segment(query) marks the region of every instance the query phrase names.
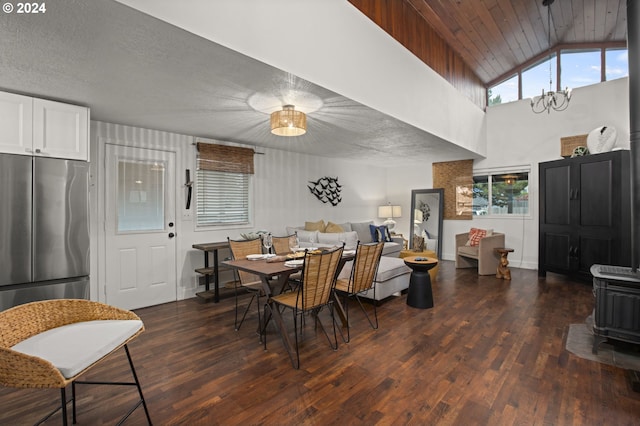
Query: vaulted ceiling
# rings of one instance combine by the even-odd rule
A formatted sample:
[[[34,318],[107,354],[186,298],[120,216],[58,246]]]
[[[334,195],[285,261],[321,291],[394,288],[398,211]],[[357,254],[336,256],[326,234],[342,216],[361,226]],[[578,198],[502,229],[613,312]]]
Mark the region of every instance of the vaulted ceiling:
[[[440,36],[454,49],[485,84],[491,83],[512,70],[545,53],[549,47],[548,38],[547,9],[542,0],[406,0]],[[626,0],[556,0],[550,5],[551,15],[551,46],[583,44],[587,46],[608,43],[626,44],[627,25]]]

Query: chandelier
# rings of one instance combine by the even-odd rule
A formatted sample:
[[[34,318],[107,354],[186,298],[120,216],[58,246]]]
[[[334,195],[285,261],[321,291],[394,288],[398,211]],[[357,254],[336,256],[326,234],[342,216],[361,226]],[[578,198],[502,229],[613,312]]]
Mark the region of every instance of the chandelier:
[[[547,7],[548,27],[549,64],[549,91],[545,93],[543,88],[541,95],[533,97],[531,101],[531,107],[534,113],[538,114],[545,111],[549,114],[552,109],[556,111],[563,111],[568,107],[571,96],[571,92],[568,86],[565,90],[555,91],[552,90],[552,65],[551,42],[551,11],[550,6],[555,0],[543,0],[542,4]]]
[[[284,105],[282,110],[273,112],[270,117],[271,133],[280,136],[297,136],[305,134],[307,129],[306,122],[306,117],[305,113],[295,110],[293,105]]]

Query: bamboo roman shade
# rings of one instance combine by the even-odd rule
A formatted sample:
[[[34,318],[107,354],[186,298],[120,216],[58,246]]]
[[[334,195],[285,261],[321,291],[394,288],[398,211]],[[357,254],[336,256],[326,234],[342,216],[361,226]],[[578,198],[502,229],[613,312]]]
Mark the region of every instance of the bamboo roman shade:
[[[197,142],[198,156],[198,160],[197,165],[199,170],[205,170],[223,172],[249,174],[254,174],[254,165],[253,160],[254,150],[249,148],[205,143]]]

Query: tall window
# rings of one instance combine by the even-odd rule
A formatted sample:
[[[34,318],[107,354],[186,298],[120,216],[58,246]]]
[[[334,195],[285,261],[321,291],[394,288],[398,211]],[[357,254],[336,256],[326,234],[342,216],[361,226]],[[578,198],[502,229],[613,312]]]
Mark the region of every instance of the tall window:
[[[567,87],[571,89],[597,83],[603,81],[607,81],[628,76],[628,52],[626,48],[616,47],[600,47],[588,50],[582,49],[566,49],[556,48],[552,54],[551,75],[552,85],[551,90],[555,91],[557,87],[559,65],[561,74],[559,78],[561,90]],[[549,54],[545,53],[540,57],[541,61],[526,69],[519,69],[504,80],[487,88],[487,102],[488,106],[529,98],[540,95],[542,90],[549,91]],[[522,87],[521,98],[518,94],[518,84]],[[558,52],[560,52],[560,61],[556,61]],[[605,72],[601,72],[603,68]]]
[[[575,88],[598,83],[601,81],[601,54],[600,50],[593,51],[585,51],[573,50],[571,51],[563,50],[560,57],[562,66],[561,69],[561,76],[562,88],[568,87]]]
[[[473,177],[474,182],[473,189],[473,215],[476,216],[516,215],[520,216],[529,214],[529,202],[528,183],[529,171],[521,171],[480,174]]]
[[[605,73],[607,81],[624,77],[628,77],[628,49],[615,49],[606,49],[605,58],[605,63],[606,69]]]
[[[197,217],[197,226],[211,226],[248,224],[250,220],[250,202],[249,198],[250,190],[250,178],[254,171],[253,166],[253,158],[254,150],[232,146],[198,143],[198,153],[196,177]]]
[[[549,61],[552,61],[551,72],[551,79],[553,83],[552,90],[556,91],[555,82],[557,81],[555,64],[556,62],[556,58],[554,54],[551,58],[547,57],[544,61],[539,63],[532,67],[522,72],[522,98],[530,98],[540,95],[542,90],[548,91],[550,82],[549,65]]]
[[[510,102],[518,100],[518,76],[517,74],[512,77],[493,87],[489,91],[488,97],[489,99],[489,106],[504,103]]]

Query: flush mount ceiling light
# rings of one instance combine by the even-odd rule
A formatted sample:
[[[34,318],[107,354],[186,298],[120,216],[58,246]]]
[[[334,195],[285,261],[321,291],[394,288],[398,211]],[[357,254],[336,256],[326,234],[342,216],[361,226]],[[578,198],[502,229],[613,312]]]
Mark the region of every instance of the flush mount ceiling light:
[[[282,110],[274,112],[271,115],[270,121],[272,133],[279,136],[299,136],[306,133],[306,116],[303,112],[295,110],[293,105],[284,105]]]
[[[549,90],[546,94],[543,88],[542,90],[542,94],[531,99],[531,107],[534,113],[538,114],[545,111],[549,114],[552,109],[556,111],[563,111],[568,107],[571,96],[571,92],[569,88],[555,92],[552,89],[552,64],[551,41],[551,11],[550,7],[554,0],[543,0],[542,4],[547,7],[548,29],[549,66]]]

